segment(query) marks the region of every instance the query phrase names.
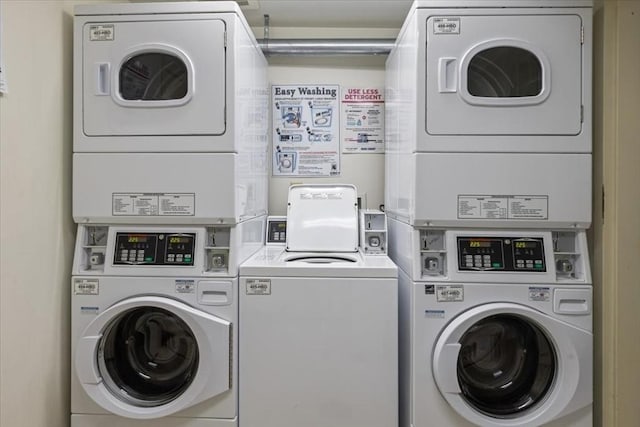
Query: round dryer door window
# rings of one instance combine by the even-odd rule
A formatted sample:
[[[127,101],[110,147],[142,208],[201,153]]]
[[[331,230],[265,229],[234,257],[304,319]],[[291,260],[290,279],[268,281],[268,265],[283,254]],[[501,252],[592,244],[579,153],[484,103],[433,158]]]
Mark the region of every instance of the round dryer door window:
[[[137,406],[150,407],[159,406],[174,400],[188,389],[196,375],[198,367],[199,353],[196,338],[187,324],[174,313],[159,307],[137,307],[122,313],[107,326],[98,349],[98,366],[107,387],[113,395],[126,402]]]
[[[543,331],[531,321],[515,315],[505,314],[498,314],[483,319],[477,322],[464,333],[459,342],[461,346],[457,362],[457,372],[458,382],[463,395],[467,402],[481,412],[494,417],[505,418],[514,416],[533,407],[545,397],[552,384],[556,367],[556,357],[551,344]]]

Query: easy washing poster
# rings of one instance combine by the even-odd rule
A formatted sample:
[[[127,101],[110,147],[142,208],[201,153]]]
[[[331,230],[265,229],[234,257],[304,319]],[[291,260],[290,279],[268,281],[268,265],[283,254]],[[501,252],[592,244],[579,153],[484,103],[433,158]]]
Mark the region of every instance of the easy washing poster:
[[[273,176],[292,176],[325,177],[340,175],[340,103],[340,85],[317,85],[302,84],[298,85],[272,85],[272,106]]]

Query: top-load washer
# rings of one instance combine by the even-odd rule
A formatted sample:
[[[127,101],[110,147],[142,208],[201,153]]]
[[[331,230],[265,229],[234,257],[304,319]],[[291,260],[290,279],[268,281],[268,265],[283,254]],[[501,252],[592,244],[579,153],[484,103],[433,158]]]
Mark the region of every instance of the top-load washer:
[[[264,248],[240,266],[240,331],[239,335],[240,381],[240,424],[244,427],[392,427],[398,424],[397,297],[397,268],[385,254],[367,255],[358,249],[358,216],[355,187],[341,185],[291,186],[285,233],[281,222],[273,222],[270,232],[273,244]],[[276,244],[284,234],[286,243]]]
[[[74,152],[237,152],[260,137],[260,142],[265,142],[262,131],[265,127],[267,111],[262,105],[268,98],[266,78],[266,61],[237,3],[228,2],[192,2],[83,5],[75,7],[74,36]]]
[[[523,228],[588,227],[591,221],[592,79],[592,2],[588,0],[518,0],[509,2],[468,0],[456,2],[436,0],[418,0],[413,4],[386,64],[386,210],[389,215],[416,226]]]
[[[268,97],[267,62],[236,2],[179,2],[171,3],[82,5],[75,8],[74,33],[74,147],[73,170],[73,217],[78,223],[234,224],[266,213],[268,188]]]

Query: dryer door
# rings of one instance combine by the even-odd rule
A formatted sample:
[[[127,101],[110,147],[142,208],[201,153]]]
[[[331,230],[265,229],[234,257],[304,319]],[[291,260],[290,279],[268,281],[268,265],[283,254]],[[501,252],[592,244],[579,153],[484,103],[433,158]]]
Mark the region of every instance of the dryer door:
[[[219,135],[225,133],[225,30],[225,22],[219,19],[192,19],[166,21],[88,22],[82,29],[82,130],[88,136]],[[130,151],[146,151],[151,147],[135,146]]]
[[[591,380],[591,350],[592,334],[522,305],[506,303],[493,303],[476,307],[458,316],[444,329],[437,341],[433,356],[433,371],[435,380],[443,396],[456,411],[472,423],[485,426],[514,426],[543,424],[591,403],[591,397],[580,403],[583,395],[577,392],[578,385],[586,379]]]
[[[489,15],[486,11],[461,15],[459,10],[451,15],[445,15],[448,11],[429,16],[425,22],[427,34],[426,69],[426,133],[431,135],[578,135],[582,130],[581,107],[583,103],[583,46],[581,42],[582,21],[579,15],[563,14],[547,15],[529,11],[522,15],[504,14]],[[460,146],[454,145],[441,147],[443,151],[483,151],[483,147],[476,142],[460,142]],[[537,147],[512,143],[502,151],[539,151]],[[552,151],[583,151],[584,147],[565,146]]]
[[[230,355],[231,327],[229,322],[167,298],[150,296],[131,298],[123,301],[102,312],[86,329],[78,342],[75,358],[76,373],[85,391],[98,405],[117,415],[130,418],[157,418],[172,414],[228,390],[231,376]]]

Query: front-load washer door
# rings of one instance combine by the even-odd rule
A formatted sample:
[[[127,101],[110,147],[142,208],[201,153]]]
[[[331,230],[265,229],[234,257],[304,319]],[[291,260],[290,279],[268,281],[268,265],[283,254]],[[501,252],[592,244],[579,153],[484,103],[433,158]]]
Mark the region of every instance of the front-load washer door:
[[[84,24],[82,46],[82,89],[83,93],[82,128],[86,136],[219,135],[225,133],[225,22],[219,19],[194,19],[166,21],[92,22]],[[145,151],[145,147],[132,147],[131,151]]]
[[[582,131],[582,25],[580,16],[567,14],[493,15],[485,13],[474,15],[433,15],[426,18],[427,43],[426,48],[426,132],[430,135],[576,135]],[[475,142],[470,142],[464,147],[440,147],[444,150],[483,151]],[[507,147],[505,151],[536,151],[536,147]],[[567,151],[565,146],[557,151]]]
[[[494,303],[476,307],[458,316],[443,330],[436,343],[432,363],[434,379],[441,393],[455,411],[474,424],[486,426],[510,426],[541,425],[591,403],[591,399],[583,396],[577,389],[582,380],[591,380],[591,352],[592,334],[552,318],[540,312],[518,304]]]
[[[231,326],[229,322],[168,298],[150,296],[130,298],[111,307],[99,315],[86,329],[78,342],[75,358],[76,373],[87,394],[99,405],[110,412],[123,417],[143,419],[167,416],[229,390],[231,374],[230,358]]]

